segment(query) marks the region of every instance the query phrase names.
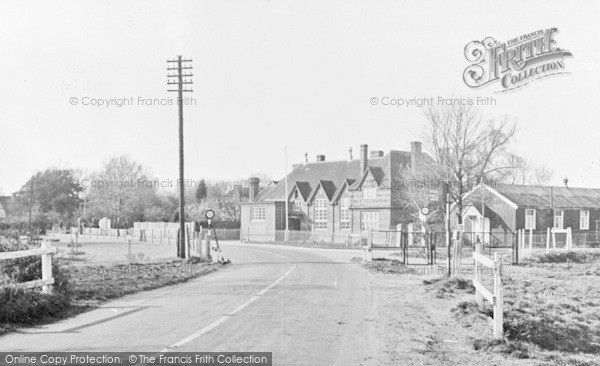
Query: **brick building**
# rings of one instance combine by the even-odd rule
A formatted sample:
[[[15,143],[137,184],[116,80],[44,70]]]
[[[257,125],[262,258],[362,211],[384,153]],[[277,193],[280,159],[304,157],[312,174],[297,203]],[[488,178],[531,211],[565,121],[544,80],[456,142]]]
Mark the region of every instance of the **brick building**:
[[[296,231],[308,231],[327,237],[342,237],[349,234],[356,234],[369,229],[389,229],[396,228],[397,224],[411,222],[411,210],[416,209],[407,203],[402,193],[403,185],[397,183],[407,180],[406,172],[417,171],[422,163],[434,161],[422,151],[420,142],[411,142],[411,151],[368,151],[368,145],[361,145],[359,158],[339,161],[326,161],[325,155],[318,155],[315,162],[295,164],[287,177],[288,190],[285,192],[285,178],[259,191],[260,181],[256,178],[249,178],[250,192],[250,201],[241,205],[241,225],[242,235],[246,237],[273,240],[281,238],[278,232],[285,229],[285,200],[288,200],[289,229]]]

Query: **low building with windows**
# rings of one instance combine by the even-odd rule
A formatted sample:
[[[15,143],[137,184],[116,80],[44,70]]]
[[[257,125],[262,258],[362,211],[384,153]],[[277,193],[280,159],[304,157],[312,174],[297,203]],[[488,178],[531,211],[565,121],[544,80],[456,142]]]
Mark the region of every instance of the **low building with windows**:
[[[424,163],[433,161],[427,154],[423,153],[420,142],[411,142],[411,151],[368,151],[368,145],[361,145],[359,159],[352,159],[352,150],[348,160],[326,161],[325,155],[317,155],[316,161],[293,165],[292,170],[287,177],[264,189],[259,190],[260,181],[256,178],[250,178],[250,201],[241,205],[241,236],[250,240],[267,241],[282,240],[286,217],[286,199],[288,203],[288,224],[291,231],[317,234],[326,240],[343,238],[350,234],[358,234],[369,229],[387,230],[396,228],[398,224],[406,223],[412,220],[411,212],[415,209],[402,193],[408,178],[405,172],[414,172]]]
[[[479,186],[470,191],[463,196],[463,211],[462,215],[466,233],[483,233],[485,242],[489,242],[489,235],[511,234],[521,229],[545,232],[549,228],[565,229],[570,227],[574,231],[585,231],[600,232],[600,189],[536,186],[499,184],[491,186]]]

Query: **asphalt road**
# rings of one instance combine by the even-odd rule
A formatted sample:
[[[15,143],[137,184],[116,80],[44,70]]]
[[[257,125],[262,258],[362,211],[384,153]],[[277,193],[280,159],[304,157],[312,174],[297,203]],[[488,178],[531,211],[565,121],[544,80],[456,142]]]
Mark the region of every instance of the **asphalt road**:
[[[234,263],[216,272],[182,284],[127,296],[75,317],[45,326],[24,329],[0,338],[0,351],[124,351],[157,352],[161,351],[244,352],[273,352],[274,365],[342,365],[375,364],[380,343],[376,336],[377,318],[377,304],[370,295],[372,286],[369,275],[349,259],[359,256],[361,252],[314,250],[228,243],[223,245],[224,253]]]

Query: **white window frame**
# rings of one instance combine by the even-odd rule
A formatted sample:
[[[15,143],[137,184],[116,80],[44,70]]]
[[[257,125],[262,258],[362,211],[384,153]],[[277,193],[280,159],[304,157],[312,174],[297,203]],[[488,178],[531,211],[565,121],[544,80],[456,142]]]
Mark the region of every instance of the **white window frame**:
[[[293,211],[300,212],[301,210],[301,201],[297,199],[293,201]]]
[[[361,212],[361,231],[365,231],[378,229],[379,227],[379,212],[375,211],[364,211],[366,212]]]
[[[365,199],[376,199],[377,195],[377,188],[375,187],[366,187],[362,188],[362,198]]]
[[[265,221],[266,219],[266,209],[265,207],[257,206],[252,206],[251,209],[250,221],[254,222],[261,221]]]
[[[314,200],[314,230],[326,230],[328,227],[328,203],[327,199],[323,198],[318,198]]]
[[[562,229],[564,228],[564,210],[554,210],[553,217],[553,228],[557,228]],[[560,221],[558,222],[557,223],[557,218],[560,218]],[[557,215],[557,213],[560,213],[560,215]],[[561,225],[556,225],[559,224]]]
[[[525,229],[528,230],[536,230],[536,219],[537,213],[535,209],[525,209]]]
[[[344,197],[340,199],[340,230],[349,230],[350,228],[350,201],[349,197]]]
[[[590,215],[590,211],[588,210],[580,210],[580,221],[579,226],[580,224],[580,230],[589,230]]]

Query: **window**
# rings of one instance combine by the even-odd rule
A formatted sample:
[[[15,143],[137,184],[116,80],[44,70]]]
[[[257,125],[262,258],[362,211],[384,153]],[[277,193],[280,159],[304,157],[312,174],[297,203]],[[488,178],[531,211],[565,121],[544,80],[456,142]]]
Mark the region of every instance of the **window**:
[[[379,218],[379,213],[377,212],[362,212],[361,229],[361,230],[365,231],[369,230],[378,229],[379,225],[378,226]]]
[[[581,210],[580,213],[580,229],[583,230],[589,230],[589,211],[587,210]]]
[[[554,210],[554,216],[553,227],[562,229],[564,224],[564,210]]]
[[[265,221],[266,215],[266,211],[265,207],[251,207],[251,221]]]
[[[340,228],[341,230],[350,229],[350,220],[349,201],[349,197],[345,197],[340,199]]]
[[[371,187],[367,187],[362,189],[362,198],[365,199],[375,199],[376,197],[376,192],[377,194],[376,188]]]
[[[316,199],[314,202],[315,211],[314,220],[314,228],[318,230],[327,229],[327,199]]]
[[[301,201],[299,200],[294,200],[293,205],[293,210],[298,212],[301,211]]]
[[[525,212],[525,229],[529,229],[534,230],[536,229],[536,210],[532,209],[526,209]]]

